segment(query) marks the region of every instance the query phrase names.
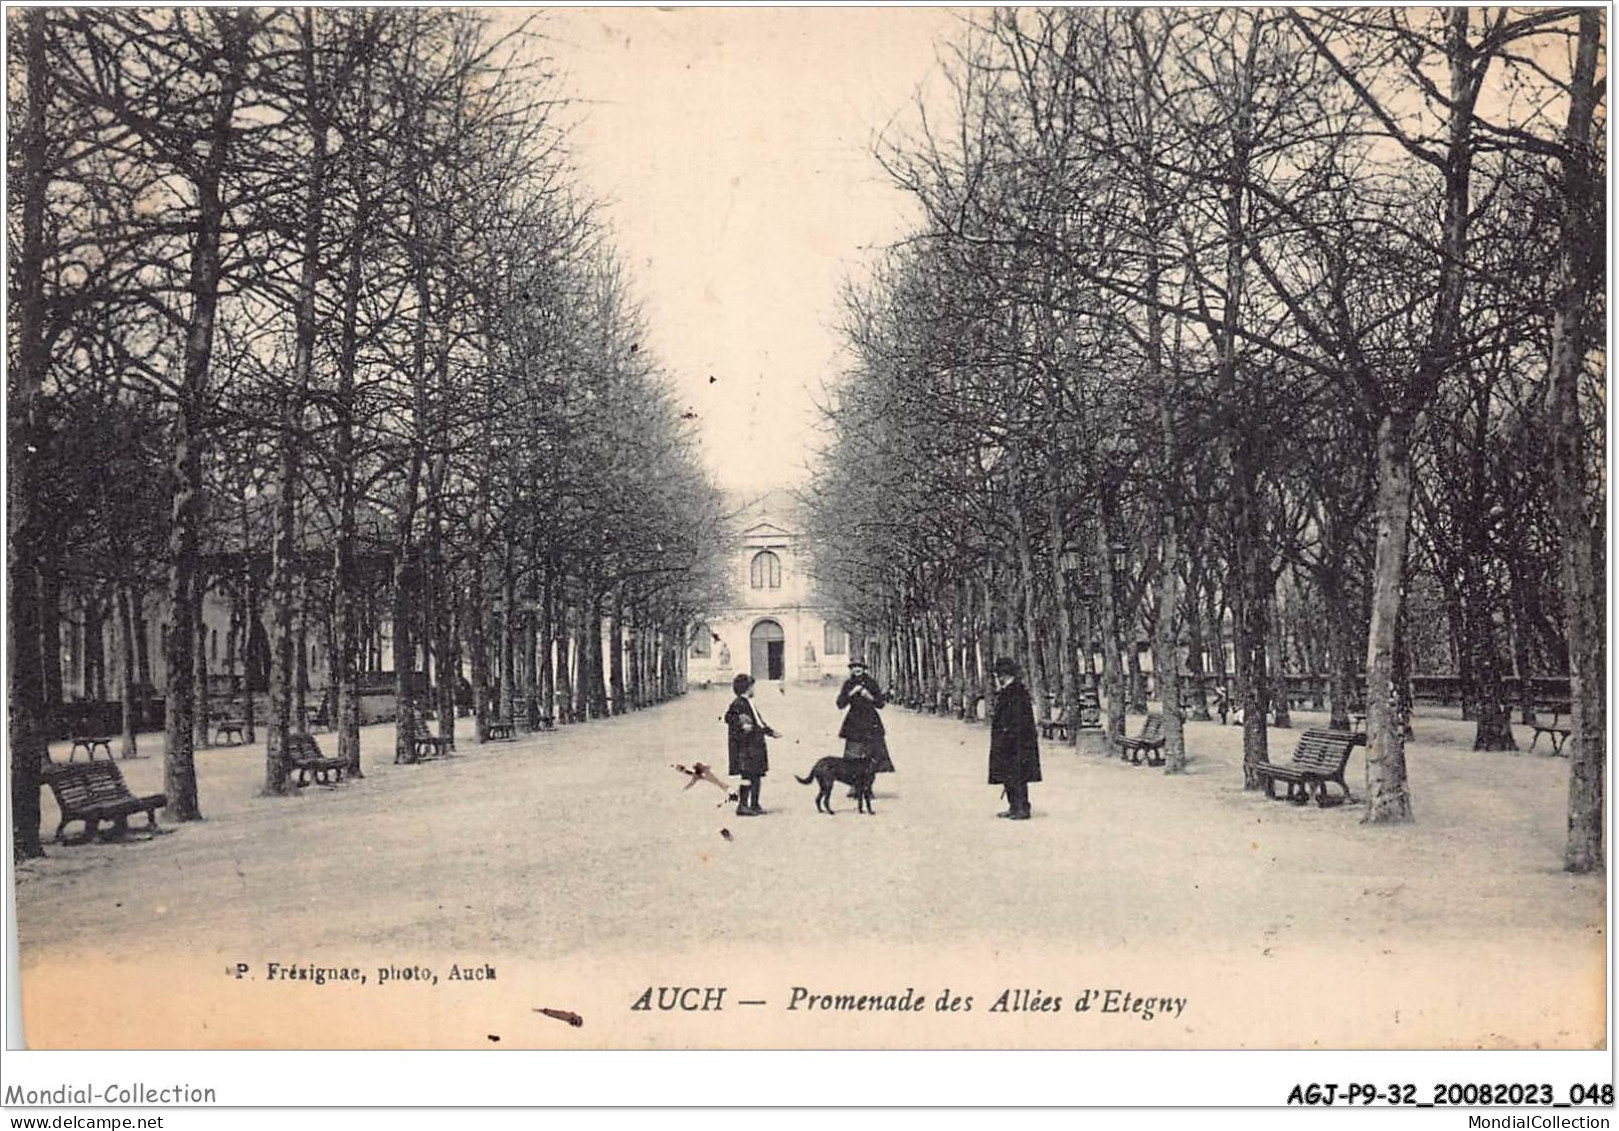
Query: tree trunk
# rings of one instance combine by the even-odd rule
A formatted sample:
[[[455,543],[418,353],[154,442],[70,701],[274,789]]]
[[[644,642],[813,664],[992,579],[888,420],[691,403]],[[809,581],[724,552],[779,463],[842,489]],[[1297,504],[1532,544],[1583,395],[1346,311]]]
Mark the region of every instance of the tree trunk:
[[[356,560],[358,489],[354,464],[356,413],[356,378],[359,343],[358,317],[371,212],[368,175],[370,171],[368,127],[371,119],[371,62],[364,58],[360,63],[360,84],[355,135],[351,143],[356,157],[348,173],[355,187],[356,209],[343,285],[332,468],[337,490],[337,524],[333,566],[333,618],[337,637],[332,652],[334,662],[329,683],[329,699],[334,711],[333,723],[337,734],[337,756],[345,761],[350,778],[363,778],[359,742],[360,696],[358,677],[360,665],[360,582]]]
[[[617,715],[625,713],[625,682],[623,666],[624,638],[623,621],[624,613],[623,588],[621,584],[614,588],[610,617],[608,662],[610,675],[610,700],[607,713]]]
[[[133,607],[132,611],[136,650],[136,667],[142,726],[147,729],[156,726],[156,713],[151,702],[155,692],[153,684],[149,640],[149,623],[145,614],[145,599],[144,588],[136,587],[132,594]]]
[[[240,585],[233,582],[230,587],[230,602],[225,651],[225,675],[231,688],[231,694],[239,698],[245,687],[245,682],[239,680],[239,669],[244,651],[243,644],[245,617]]]
[[[959,719],[968,719],[972,698],[973,680],[969,670],[966,653],[969,628],[968,589],[964,576],[958,573],[955,579],[952,611],[953,685],[953,714]]]
[[[414,623],[415,609],[412,597],[412,571],[406,546],[402,543],[396,547],[392,579],[393,584],[391,660],[395,675],[395,763],[413,764],[417,761],[414,734],[417,715],[415,707],[414,650],[412,646],[412,627]]]
[[[122,707],[120,733],[120,758],[126,759],[138,756],[136,733],[140,707],[137,693],[134,630],[129,583],[120,581],[116,587],[120,687]]]
[[[1480,537],[1469,533],[1470,552],[1464,556],[1465,643],[1471,657],[1472,687],[1477,722],[1473,750],[1517,750],[1517,745],[1510,726],[1510,711],[1502,685],[1501,666],[1494,621],[1494,608],[1483,573],[1484,555],[1490,553]]]
[[[335,549],[333,606],[337,640],[332,650],[333,668],[330,682],[335,684],[335,693],[329,700],[334,712],[332,722],[337,734],[337,756],[345,761],[350,778],[364,777],[360,754],[360,696],[357,655],[359,646],[358,589],[359,583],[354,556],[356,529],[355,502],[351,477],[341,494],[339,524]]]
[[[1154,666],[1163,721],[1165,773],[1184,773],[1186,765],[1183,713],[1180,696],[1179,649],[1175,628],[1180,596],[1179,555],[1179,539],[1173,499],[1166,501],[1160,536],[1161,546],[1159,600],[1157,623],[1158,648]],[[1161,407],[1160,419],[1170,455],[1175,451],[1172,420],[1166,390]]]
[[[604,718],[608,715],[607,684],[603,639],[603,598],[605,594],[599,589],[599,583],[593,580],[590,587],[588,609],[588,642],[590,659],[589,700],[589,718],[594,719]]]
[[[1208,688],[1205,667],[1205,636],[1201,613],[1197,604],[1198,576],[1194,570],[1183,595],[1186,599],[1183,604],[1187,637],[1187,665],[1188,677],[1185,697],[1191,708],[1190,718],[1195,721],[1209,721]]]
[[[309,603],[307,574],[300,572],[295,609],[295,641],[293,707],[293,724],[298,732],[307,733],[309,724],[309,714],[307,704],[307,695],[309,688]]]
[[[1058,658],[1058,675],[1061,699],[1067,722],[1065,742],[1069,745],[1076,744],[1078,733],[1078,686],[1074,660],[1072,595],[1062,567],[1063,553],[1066,547],[1066,534],[1063,527],[1054,469],[1048,477],[1047,490],[1050,531],[1050,550],[1049,559],[1052,588],[1057,597],[1056,608]]]
[[[85,695],[94,703],[99,705],[108,702],[107,686],[105,630],[106,616],[106,607],[97,595],[91,594],[86,599],[84,605],[85,627]]]
[[[1367,660],[1367,739],[1366,760],[1367,802],[1364,821],[1368,823],[1408,822],[1413,818],[1404,756],[1405,728],[1399,709],[1400,692],[1396,686],[1395,659],[1411,508],[1411,471],[1408,422],[1388,414],[1379,423],[1377,435],[1375,515],[1376,541]]]
[[[1357,691],[1358,677],[1355,665],[1353,609],[1346,595],[1342,577],[1334,569],[1321,571],[1316,578],[1325,609],[1328,630],[1330,719],[1329,725],[1333,730],[1348,731],[1351,726],[1351,706],[1363,711]]]
[[[292,729],[293,686],[295,679],[295,601],[294,594],[296,561],[295,528],[296,457],[290,436],[284,432],[282,438],[281,463],[271,581],[271,664],[265,756],[265,793],[278,795],[290,792],[290,763],[287,756],[288,736]]]
[[[570,623],[571,647],[574,665],[571,714],[574,721],[581,723],[590,720],[591,673],[591,652],[589,638],[589,623],[588,593],[581,602],[575,604],[571,611]]]
[[[922,689],[923,707],[930,713],[937,713],[939,681],[936,661],[937,653],[937,640],[936,625],[931,610],[926,610],[919,617],[919,669]],[[1032,654],[1029,660],[1032,669],[1034,662]]]
[[[42,680],[41,723],[46,738],[62,736],[63,721],[62,707],[64,703],[61,600],[62,596],[62,577],[55,540],[44,536],[45,545],[36,547],[38,580],[37,591],[37,618],[39,625],[39,644]]]
[[[281,389],[281,413],[278,440],[279,472],[271,580],[273,640],[269,727],[267,736],[265,790],[274,795],[289,791],[290,765],[286,751],[293,724],[298,668],[303,649],[298,634],[297,495],[305,404],[310,382],[317,329],[316,299],[323,231],[327,131],[316,84],[315,9],[305,9],[299,19],[301,46],[299,61],[310,141],[302,221],[302,251],[295,313],[295,347],[290,385]]]
[[[977,587],[981,600],[981,618],[978,625],[977,645],[979,656],[978,670],[979,678],[977,689],[979,700],[983,710],[983,721],[988,722],[995,689],[992,665],[995,656],[993,642],[993,605],[991,585],[987,578]],[[980,719],[976,707],[971,714],[975,722]]]
[[[556,659],[556,720],[558,725],[571,724],[574,718],[574,683],[572,675],[573,659],[570,648],[570,619],[565,578],[559,578],[557,597],[558,601],[555,631]]]
[[[1517,694],[1522,724],[1531,725],[1536,722],[1535,702],[1530,642],[1531,631],[1528,609],[1527,582],[1520,566],[1512,563],[1513,554],[1508,563],[1511,592],[1511,638]]]
[[[1554,493],[1561,547],[1561,575],[1569,653],[1572,718],[1569,742],[1570,778],[1565,870],[1581,873],[1604,867],[1603,832],[1605,749],[1605,642],[1601,572],[1596,565],[1600,525],[1588,512],[1587,459],[1578,388],[1588,346],[1585,323],[1601,256],[1603,184],[1594,167],[1590,134],[1597,95],[1596,68],[1602,33],[1602,12],[1581,9],[1571,103],[1564,139],[1563,196],[1549,397],[1554,434]]]
[[[48,658],[42,651],[40,548],[48,536],[41,502],[39,456],[46,446],[39,400],[50,360],[45,345],[45,224],[49,187],[47,113],[51,75],[47,63],[46,24],[55,17],[49,9],[33,8],[15,15],[22,29],[27,104],[17,153],[22,201],[22,239],[15,280],[17,364],[10,376],[6,461],[8,494],[7,601],[8,712],[13,860],[18,861],[45,855],[41,841],[40,769],[48,758],[43,672]]]
[[[1283,617],[1274,591],[1268,603],[1271,614],[1268,622],[1270,626],[1266,645],[1267,669],[1272,675],[1270,686],[1275,689],[1270,696],[1273,706],[1274,726],[1280,729],[1291,728],[1290,699],[1285,660]]]
[[[552,566],[548,560],[541,588],[539,646],[541,650],[540,663],[540,695],[543,713],[554,719],[558,712],[556,702],[555,639],[555,618],[556,586]]]
[[[212,702],[209,685],[208,630],[203,614],[209,578],[199,569],[194,578],[194,605],[191,622],[193,627],[195,654],[193,667],[194,707],[194,740],[197,747],[205,748],[211,745]]]
[[[431,574],[430,589],[432,596],[430,627],[434,644],[436,708],[438,716],[438,737],[454,741],[456,727],[456,701],[460,676],[459,658],[456,650],[454,626],[455,605],[450,576],[444,563],[442,502],[444,471],[442,466],[431,479],[430,519],[431,527]]]
[[[517,705],[517,690],[515,669],[517,650],[517,629],[516,588],[511,547],[509,543],[504,548],[502,567],[502,604],[500,646],[500,716],[514,727],[518,718]]]
[[[540,642],[535,607],[539,593],[538,584],[531,572],[525,580],[522,608],[521,634],[518,638],[517,677],[520,714],[525,729],[532,731],[540,727],[538,668],[539,664]]]
[[[1139,648],[1133,643],[1126,643],[1124,650],[1126,681],[1126,692],[1127,714],[1146,714],[1147,700],[1144,675],[1141,665]]]
[[[451,740],[453,748],[459,714],[460,685],[462,680],[462,659],[459,642],[460,604],[452,577],[444,589],[440,614],[440,678],[437,684],[439,724],[439,736]]]
[[[1224,615],[1219,596],[1217,577],[1210,571],[1205,573],[1203,583],[1204,622],[1209,634],[1207,654],[1213,657],[1208,672],[1225,691],[1224,700],[1229,703],[1231,696],[1231,678],[1227,661]]]
[[[195,619],[199,615],[202,595],[198,574],[203,495],[201,449],[204,441],[207,394],[221,271],[220,245],[224,216],[220,188],[233,134],[233,121],[247,53],[247,27],[252,14],[244,10],[223,18],[224,41],[221,45],[225,71],[214,103],[203,164],[195,180],[196,224],[192,237],[188,291],[192,305],[185,337],[172,456],[174,490],[171,502],[168,591],[171,625],[166,642],[166,685],[167,714],[164,787],[169,819],[182,822],[200,819],[192,730],[197,708],[193,683]]]
[[[1106,701],[1106,738],[1111,745],[1125,735],[1125,693],[1118,630],[1117,587],[1112,558],[1112,545],[1103,497],[1106,487],[1097,494],[1097,545],[1099,584],[1099,606],[1102,637],[1104,697]]]
[[[625,710],[638,710],[645,706],[642,697],[643,691],[642,668],[643,657],[642,652],[643,643],[633,605],[624,605],[621,601],[621,611],[624,615],[623,640],[625,696],[624,700]]]
[[[471,556],[470,565],[469,594],[471,606],[468,612],[467,637],[473,694],[472,707],[476,742],[480,745],[489,741],[489,678],[487,644],[489,609],[485,588],[482,524],[482,506],[480,503],[477,535],[475,539],[477,547]]]
[[[243,663],[243,699],[244,743],[249,745],[256,744],[257,710],[251,659],[252,650],[250,644],[255,627],[261,625],[260,614],[259,585],[250,562],[247,567],[244,634]]]
[[[1444,602],[1452,662],[1461,689],[1461,719],[1472,722],[1478,718],[1476,679],[1474,669],[1474,650],[1470,645],[1466,609],[1461,586],[1454,578],[1450,570],[1443,568],[1437,571]]]

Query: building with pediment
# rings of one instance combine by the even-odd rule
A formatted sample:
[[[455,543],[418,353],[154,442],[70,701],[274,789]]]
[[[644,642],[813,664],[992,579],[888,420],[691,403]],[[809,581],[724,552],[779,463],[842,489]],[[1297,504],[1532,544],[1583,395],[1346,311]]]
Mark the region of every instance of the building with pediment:
[[[732,550],[729,556],[730,604],[710,610],[709,618],[695,627],[688,657],[688,673],[690,682],[728,684],[736,673],[748,673],[761,682],[813,683],[844,676],[848,650],[847,634],[827,620],[828,611],[819,604],[809,569],[809,556],[791,494],[774,490],[758,497],[736,500]]]

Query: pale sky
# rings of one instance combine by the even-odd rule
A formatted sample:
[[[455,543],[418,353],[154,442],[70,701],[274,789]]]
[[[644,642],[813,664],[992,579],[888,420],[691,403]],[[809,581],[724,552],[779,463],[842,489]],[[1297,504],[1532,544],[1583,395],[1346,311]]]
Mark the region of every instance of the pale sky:
[[[649,346],[678,380],[683,409],[697,414],[705,460],[722,487],[746,490],[797,482],[817,438],[814,404],[824,381],[839,365],[839,292],[842,279],[859,276],[871,251],[904,235],[918,215],[911,199],[893,187],[872,156],[872,140],[895,120],[913,122],[915,95],[942,89],[935,47],[954,37],[963,14],[960,9],[551,9],[543,24],[568,94],[582,103],[571,147],[585,187],[611,203],[607,215],[649,328]]]

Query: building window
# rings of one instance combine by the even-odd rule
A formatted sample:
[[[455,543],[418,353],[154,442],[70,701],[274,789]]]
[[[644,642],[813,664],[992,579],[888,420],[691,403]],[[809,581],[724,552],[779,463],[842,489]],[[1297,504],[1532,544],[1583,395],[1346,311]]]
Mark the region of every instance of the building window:
[[[756,589],[765,588],[777,589],[781,587],[781,572],[780,559],[772,552],[762,551],[752,559],[750,574],[751,587]]]
[[[824,630],[823,654],[828,656],[845,654],[847,648],[847,634],[842,630],[828,623]]]

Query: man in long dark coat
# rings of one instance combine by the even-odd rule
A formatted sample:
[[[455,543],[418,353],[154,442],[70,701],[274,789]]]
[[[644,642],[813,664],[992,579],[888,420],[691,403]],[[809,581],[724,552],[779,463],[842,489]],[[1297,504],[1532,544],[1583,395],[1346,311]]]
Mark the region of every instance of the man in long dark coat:
[[[995,661],[993,669],[998,688],[995,698],[992,722],[988,780],[990,784],[1003,784],[1010,807],[998,816],[1015,820],[1027,820],[1031,815],[1027,784],[1041,781],[1038,734],[1030,693],[1020,680],[1017,667],[1010,659],[1003,657]]]

